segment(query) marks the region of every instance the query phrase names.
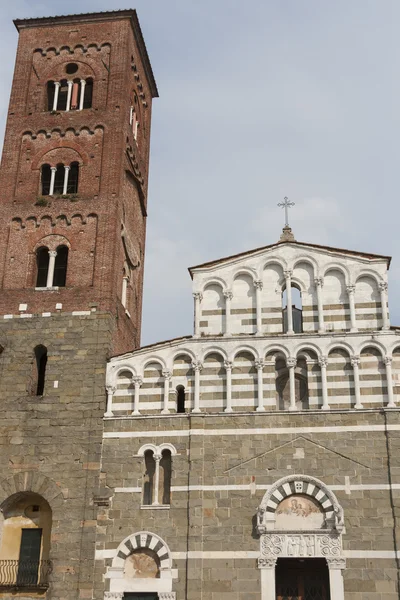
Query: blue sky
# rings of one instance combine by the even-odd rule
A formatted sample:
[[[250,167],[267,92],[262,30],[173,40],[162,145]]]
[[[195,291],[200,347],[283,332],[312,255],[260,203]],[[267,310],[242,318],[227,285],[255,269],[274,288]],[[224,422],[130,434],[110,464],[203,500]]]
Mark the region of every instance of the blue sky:
[[[192,333],[192,295],[188,266],[278,241],[284,212],[276,206],[286,194],[297,204],[291,211],[291,223],[297,240],[392,255],[389,294],[392,324],[400,324],[400,267],[398,190],[400,114],[400,44],[398,40],[399,0],[335,0],[201,0],[139,0],[131,6],[104,0],[33,2],[17,0],[0,8],[1,25],[0,48],[2,53],[0,103],[1,138],[4,129],[17,35],[11,19],[133,7],[137,9],[161,97],[154,101],[143,329],[142,344]]]

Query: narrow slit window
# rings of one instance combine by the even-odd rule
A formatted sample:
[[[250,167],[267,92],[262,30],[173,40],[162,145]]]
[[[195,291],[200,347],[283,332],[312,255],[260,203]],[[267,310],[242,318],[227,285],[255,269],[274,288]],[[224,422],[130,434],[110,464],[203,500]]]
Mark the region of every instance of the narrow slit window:
[[[47,283],[48,270],[49,266],[49,252],[47,247],[40,247],[36,252],[37,272],[36,287],[46,287]]]
[[[53,111],[55,92],[55,82],[50,80],[47,84],[47,110],[49,111]]]
[[[176,387],[177,401],[177,413],[184,413],[186,412],[185,403],[185,387],[181,385],[180,385]]]
[[[62,80],[60,86],[58,99],[57,108],[58,111],[65,111],[67,106],[68,88],[67,80]]]
[[[35,391],[37,396],[42,396],[44,392],[45,384],[46,373],[47,359],[47,347],[40,345],[35,348],[36,374],[36,389]]]
[[[55,264],[53,282],[53,286],[58,287],[65,287],[66,283],[67,268],[68,258],[68,246],[59,246],[57,249],[57,255],[55,260]]]
[[[143,505],[152,505],[153,503],[154,482],[155,470],[155,466],[154,453],[150,450],[146,451],[144,456],[145,460],[145,471],[144,475],[143,496]]]

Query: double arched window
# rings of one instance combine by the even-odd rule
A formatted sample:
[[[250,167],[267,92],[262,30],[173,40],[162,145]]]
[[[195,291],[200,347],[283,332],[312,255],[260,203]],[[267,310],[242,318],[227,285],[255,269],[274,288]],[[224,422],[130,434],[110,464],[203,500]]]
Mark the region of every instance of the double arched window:
[[[93,88],[93,78],[83,79],[75,78],[77,79],[63,79],[60,81],[49,81],[47,85],[47,109],[50,111],[59,111],[82,110],[87,108],[91,108],[92,104]]]
[[[45,196],[74,194],[78,192],[79,174],[79,162],[73,162],[69,165],[65,165],[60,163],[55,167],[53,167],[48,164],[43,164],[41,171],[41,181],[42,195]]]
[[[68,247],[64,245],[59,245],[56,250],[50,250],[44,246],[40,247],[36,252],[37,271],[36,284],[37,288],[65,287],[66,283],[68,256]]]
[[[147,449],[144,453],[145,468],[143,486],[143,505],[152,505],[156,506],[161,505],[170,505],[171,489],[172,459],[171,450],[167,449],[162,449],[161,454],[151,449]]]

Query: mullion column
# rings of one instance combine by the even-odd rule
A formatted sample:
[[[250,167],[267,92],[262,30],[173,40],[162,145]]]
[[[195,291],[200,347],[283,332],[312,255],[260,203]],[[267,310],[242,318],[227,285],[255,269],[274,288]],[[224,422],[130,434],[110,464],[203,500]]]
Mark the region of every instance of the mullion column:
[[[290,397],[290,402],[289,411],[296,411],[295,383],[295,368],[297,363],[296,358],[289,358],[286,360],[286,364],[289,371],[289,375]]]
[[[228,290],[224,292],[225,302],[225,330],[224,335],[229,336],[231,335],[231,300],[232,302],[233,295],[232,291]]]
[[[232,405],[232,374],[233,362],[225,360],[224,365],[226,372],[226,407],[224,412],[233,412]]]
[[[352,332],[356,332],[357,330],[356,314],[355,303],[355,287],[354,285],[350,285],[345,289],[347,289],[349,301],[350,313],[351,328],[350,331]]]
[[[286,284],[287,311],[287,334],[294,334],[293,325],[292,301],[291,279],[292,275],[292,270],[287,270],[283,273],[285,274]]]
[[[134,399],[133,410],[132,415],[139,415],[140,413],[139,407],[140,397],[140,388],[143,382],[142,378],[140,377],[135,377],[133,378],[134,388]]]
[[[256,292],[256,335],[262,335],[262,296],[263,282],[260,280],[255,280],[254,284]]]
[[[67,194],[68,186],[68,182],[69,176],[70,166],[66,165],[64,167],[64,176],[63,191],[63,195],[65,195]]]
[[[321,376],[322,398],[323,402],[321,408],[324,410],[328,410],[330,409],[328,397],[327,373],[328,358],[325,356],[320,356],[318,360],[321,371]]]
[[[57,251],[53,250],[49,250],[49,263],[47,277],[46,287],[49,288],[53,287],[54,277],[55,266],[55,262],[57,254]]]
[[[201,302],[203,298],[203,294],[200,292],[195,292],[193,293],[194,303],[194,337],[199,337],[200,333],[200,326],[201,306]]]
[[[257,370],[257,387],[258,405],[256,409],[257,412],[265,412],[263,393],[263,369],[265,365],[264,361],[260,360],[255,361],[255,366]]]
[[[325,331],[324,315],[322,290],[323,286],[323,278],[316,278],[315,283],[317,294],[318,316],[318,333],[324,333]]]
[[[168,402],[169,398],[169,394],[170,382],[172,378],[172,372],[169,370],[165,370],[162,372],[164,379],[164,392],[163,405],[162,414],[166,414],[169,413]]]
[[[351,357],[351,362],[353,369],[354,390],[355,398],[355,409],[362,409],[363,407],[361,400],[360,382],[359,373],[360,357],[358,356]]]
[[[59,82],[54,82],[55,89],[54,94],[52,111],[57,111],[58,101],[60,86],[61,88],[61,83]]]
[[[379,286],[380,292],[381,303],[382,319],[383,323],[382,330],[389,330],[390,326],[388,314],[388,307],[387,296],[388,284],[385,282],[380,282]]]
[[[386,356],[384,360],[385,360],[386,373],[387,387],[387,393],[388,399],[387,408],[395,408],[396,406],[394,399],[393,381],[392,372],[392,357]]]
[[[194,406],[192,410],[193,413],[201,413],[200,406],[200,373],[202,369],[203,365],[200,361],[192,361],[192,367],[195,373],[194,390]]]

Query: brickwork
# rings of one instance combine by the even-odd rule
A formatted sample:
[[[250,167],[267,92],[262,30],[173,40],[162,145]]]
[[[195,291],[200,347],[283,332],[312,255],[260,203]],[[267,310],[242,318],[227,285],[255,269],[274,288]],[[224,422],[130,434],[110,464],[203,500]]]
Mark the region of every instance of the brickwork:
[[[14,314],[20,303],[28,304],[30,313],[53,310],[56,303],[62,303],[65,311],[89,310],[93,304],[112,313],[116,319],[127,309],[126,334],[115,328],[114,353],[121,352],[139,344],[146,218],[149,142],[152,99],[157,93],[135,11],[16,21],[20,36],[5,137],[0,178],[1,189],[0,222],[4,233],[0,245],[0,280],[2,289],[0,314]],[[70,248],[66,287],[49,293],[35,291],[36,251],[39,246],[61,242]],[[71,78],[66,71],[71,63],[77,67],[73,78],[94,80],[92,107],[71,111],[50,111],[48,105],[48,82]],[[42,196],[41,169],[43,164],[53,165],[79,163],[79,181],[77,194]],[[140,121],[136,140],[130,122],[130,112],[133,101]],[[126,304],[121,306],[123,276],[129,277]]]

